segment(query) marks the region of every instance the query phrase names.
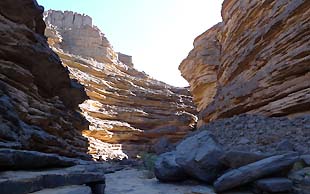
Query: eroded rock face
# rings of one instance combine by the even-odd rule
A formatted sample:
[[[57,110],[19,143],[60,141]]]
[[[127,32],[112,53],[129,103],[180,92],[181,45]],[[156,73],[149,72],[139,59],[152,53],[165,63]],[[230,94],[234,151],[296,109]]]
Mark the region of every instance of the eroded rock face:
[[[80,85],[69,78],[67,70],[63,66],[58,56],[50,49],[44,36],[45,25],[42,18],[43,10],[34,0],[2,0],[0,3],[0,111],[0,147],[4,148],[25,149],[58,154],[73,157],[77,157],[88,158],[87,151],[88,144],[86,138],[82,137],[81,131],[88,128],[88,122],[75,110],[86,98],[86,94],[84,90]]]
[[[63,63],[69,69],[71,78],[78,80],[86,88],[86,92],[90,99],[80,105],[84,115],[90,123],[89,130],[84,130],[84,135],[88,137],[91,143],[90,153],[97,157],[124,157],[125,154],[130,155],[134,155],[138,153],[148,151],[150,147],[162,137],[166,137],[173,143],[180,139],[194,128],[196,120],[195,114],[196,112],[188,89],[173,87],[150,77],[144,73],[138,71],[130,64],[126,64],[128,58],[119,60],[111,55],[106,54],[104,50],[109,50],[113,53],[115,53],[111,48],[110,44],[105,38],[105,42],[101,44],[92,44],[82,33],[86,30],[97,31],[98,36],[102,33],[96,28],[87,24],[83,24],[74,27],[68,15],[80,15],[75,13],[53,11],[49,10],[45,15],[46,22],[48,27],[46,31],[50,45],[57,53],[60,57]],[[88,52],[83,52],[86,48],[93,50],[97,50],[101,58]],[[79,40],[78,44],[72,43],[68,44],[72,39]],[[52,18],[62,18],[61,22],[57,21]],[[112,155],[106,156],[109,151]],[[93,39],[96,43],[101,41]],[[124,65],[121,61],[125,61]]]
[[[198,37],[194,43],[194,48],[182,63],[179,68],[184,78],[188,80],[191,86],[191,91],[200,112],[200,119],[207,122],[220,118],[229,117],[243,113],[256,114],[261,114],[269,116],[291,116],[309,113],[310,101],[310,87],[309,46],[310,42],[309,27],[310,2],[306,0],[290,1],[286,0],[282,1],[262,1],[258,0],[250,1],[224,0],[222,11],[223,21]]]
[[[110,44],[104,35],[97,27],[92,25],[92,18],[88,16],[83,14],[83,15],[69,11],[63,12],[59,11],[50,10],[44,13],[44,19],[47,25],[51,29],[55,29],[58,35],[62,37],[62,41],[58,47],[62,49],[66,52],[84,57],[91,57],[98,61],[102,61],[103,62],[117,59],[117,53],[114,52]],[[49,36],[52,34],[47,34],[45,35]]]

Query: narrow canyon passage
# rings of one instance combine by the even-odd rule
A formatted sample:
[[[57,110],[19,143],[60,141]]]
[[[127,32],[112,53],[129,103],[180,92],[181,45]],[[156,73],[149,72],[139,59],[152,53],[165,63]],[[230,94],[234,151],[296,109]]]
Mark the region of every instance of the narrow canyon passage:
[[[222,6],[222,21],[200,35],[194,40],[193,48],[179,66],[180,73],[189,83],[189,87],[175,87],[155,79],[135,67],[135,57],[114,50],[106,35],[94,24],[91,16],[71,11],[46,10],[34,0],[0,0],[0,194],[145,194],[310,194],[310,46],[310,0],[259,1],[224,0]]]

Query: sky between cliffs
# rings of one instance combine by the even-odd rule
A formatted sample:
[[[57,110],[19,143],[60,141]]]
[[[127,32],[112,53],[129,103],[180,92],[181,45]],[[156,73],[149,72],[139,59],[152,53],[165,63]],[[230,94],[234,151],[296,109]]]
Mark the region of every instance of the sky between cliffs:
[[[187,86],[188,84],[181,76],[178,67],[181,62],[188,54],[193,47],[193,40],[199,35],[217,23],[221,21],[221,8],[222,0],[86,0],[38,0],[39,4],[44,6],[46,10],[50,9],[59,10],[68,10],[80,13],[85,13],[93,18],[93,24],[99,27],[106,36],[112,45],[115,51],[124,53],[133,56],[133,61],[135,66],[138,70],[143,71],[155,78],[175,86]]]

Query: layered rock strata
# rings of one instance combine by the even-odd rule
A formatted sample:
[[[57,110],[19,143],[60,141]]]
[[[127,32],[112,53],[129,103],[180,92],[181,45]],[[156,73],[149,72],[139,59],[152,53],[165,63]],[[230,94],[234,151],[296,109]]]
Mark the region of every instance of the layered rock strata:
[[[8,148],[34,150],[58,154],[73,157],[89,158],[87,154],[88,142],[86,138],[82,136],[81,131],[88,128],[88,123],[80,113],[76,111],[78,104],[82,103],[87,97],[83,87],[73,80],[70,79],[67,70],[63,66],[58,56],[50,49],[44,36],[45,25],[42,18],[43,10],[34,0],[2,0],[0,3],[0,107],[0,148]]]
[[[84,130],[83,134],[88,137],[91,142],[91,148],[90,153],[97,157],[101,155],[105,156],[112,149],[115,156],[134,155],[140,152],[144,152],[149,151],[150,147],[163,136],[167,137],[171,142],[176,142],[193,129],[196,121],[195,112],[195,108],[192,103],[192,98],[188,90],[189,89],[173,87],[150,77],[144,73],[140,72],[133,68],[131,59],[128,55],[118,54],[121,58],[117,58],[108,41],[104,38],[103,33],[89,23],[84,24],[84,18],[79,19],[80,23],[76,23],[76,19],[82,15],[76,13],[53,11],[51,10],[45,13],[45,20],[48,27],[45,34],[48,36],[48,41],[60,57],[64,66],[68,68],[71,78],[79,81],[86,89],[87,96],[91,98],[80,105],[84,115],[90,123],[89,130]],[[82,36],[88,34],[93,31],[92,37]],[[100,56],[96,56],[97,50]],[[98,37],[93,39],[88,40],[93,37]]]
[[[229,117],[243,113],[254,114],[260,114],[270,116],[294,116],[302,114],[308,114],[310,109],[310,69],[309,65],[310,59],[310,39],[309,28],[310,2],[306,0],[294,1],[285,0],[281,1],[261,1],[257,0],[251,1],[225,0],[223,4],[222,13],[223,21],[201,35],[194,41],[194,48],[181,64],[179,68],[184,78],[189,81],[194,100],[200,112],[199,119],[205,123],[220,118]]]

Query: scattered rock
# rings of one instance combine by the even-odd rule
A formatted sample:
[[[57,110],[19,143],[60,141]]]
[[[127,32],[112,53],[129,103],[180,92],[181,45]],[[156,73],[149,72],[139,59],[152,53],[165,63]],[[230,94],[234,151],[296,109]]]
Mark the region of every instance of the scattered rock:
[[[294,192],[298,194],[310,194],[310,167],[307,167],[300,170],[296,171],[290,173],[288,177],[289,177],[289,179],[293,181],[294,188]]]
[[[232,168],[236,168],[252,163],[263,159],[271,156],[271,154],[257,153],[256,151],[255,153],[251,152],[233,151],[228,151],[230,152],[226,152],[220,159],[220,161],[228,167]]]
[[[246,144],[250,143],[250,140],[248,138],[242,137],[241,138],[238,143],[239,144],[243,144],[241,145]]]
[[[287,139],[295,151],[301,154],[310,154],[310,143],[309,139],[310,135],[310,116],[306,115],[294,118],[280,117],[270,117],[259,115],[241,114],[243,115],[235,115],[234,117],[217,120],[204,125],[198,129],[210,131],[227,152],[232,150],[246,152],[251,152],[274,153],[278,152],[280,142]],[[239,144],[238,142],[245,138],[250,141],[246,144]],[[243,132],[243,136],[239,135]]]
[[[303,155],[300,157],[304,163],[308,166],[310,166],[310,155]]]
[[[46,189],[39,191],[31,193],[32,194],[92,194],[91,188],[87,186],[77,185],[74,185],[70,186],[59,187],[51,189]]]
[[[290,167],[298,160],[298,156],[294,153],[289,153],[291,154],[286,154],[274,156],[255,162],[230,171],[226,173],[217,179],[214,183],[214,187],[216,191],[220,192],[228,190],[254,181],[265,176],[271,175],[281,171],[285,170]]]
[[[277,145],[276,150],[279,151],[294,151],[294,145],[290,143],[290,141],[286,139],[284,140],[283,140]]]
[[[175,160],[175,152],[169,152],[163,154],[158,157],[155,163],[154,172],[155,175],[158,180],[166,182],[173,181],[180,181],[184,180],[188,177],[184,169],[177,164]]]
[[[286,178],[264,178],[266,179],[262,179],[255,181],[255,187],[263,193],[263,192],[278,193],[284,192],[288,192],[292,191],[293,185],[292,181]]]
[[[223,170],[223,166],[220,162],[220,158],[223,154],[222,148],[215,139],[214,136],[207,131],[202,131],[198,133],[183,140],[176,148],[176,162],[191,176],[207,183],[212,183],[219,175]]]

